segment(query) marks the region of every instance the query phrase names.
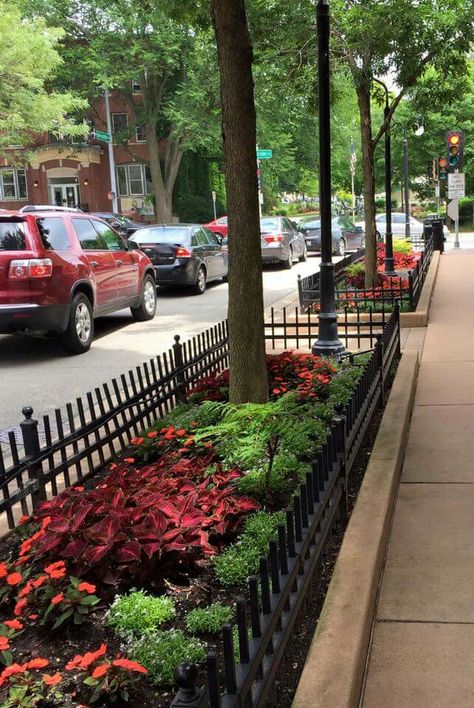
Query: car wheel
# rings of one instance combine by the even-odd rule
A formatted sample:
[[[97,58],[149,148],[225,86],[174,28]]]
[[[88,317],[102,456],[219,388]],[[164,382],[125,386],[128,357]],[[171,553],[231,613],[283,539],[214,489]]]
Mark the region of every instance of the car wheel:
[[[344,257],[346,252],[346,242],[344,238],[340,238],[338,242],[338,255]]]
[[[196,279],[195,283],[193,287],[194,294],[201,295],[205,292],[206,288],[206,272],[205,267],[201,265],[197,272]]]
[[[157,306],[157,301],[156,284],[152,276],[149,274],[144,277],[140,300],[140,304],[136,307],[130,309],[134,320],[139,321],[145,321],[153,319],[155,317]]]
[[[293,251],[291,245],[289,248],[289,252],[288,259],[282,262],[283,267],[286,269],[291,269],[293,264]]]
[[[307,257],[308,255],[307,251],[307,247],[306,243],[304,243],[303,250],[303,252],[299,259],[300,262],[304,262],[307,261]]]
[[[80,354],[86,352],[90,348],[94,335],[94,325],[92,305],[88,297],[83,293],[78,293],[72,300],[69,320],[67,328],[62,337],[62,342],[65,349],[72,354]]]

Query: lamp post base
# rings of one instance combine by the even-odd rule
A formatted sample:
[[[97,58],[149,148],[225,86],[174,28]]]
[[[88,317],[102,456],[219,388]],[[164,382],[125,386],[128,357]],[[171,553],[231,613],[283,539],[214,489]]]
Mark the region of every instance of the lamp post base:
[[[393,257],[384,259],[385,268],[384,269],[384,275],[392,277],[395,277],[399,274],[395,271],[394,266],[394,259]]]
[[[330,313],[319,313],[319,334],[318,338],[312,347],[312,354],[319,356],[339,356],[345,352],[345,348],[343,344],[337,337],[337,314],[334,312]]]

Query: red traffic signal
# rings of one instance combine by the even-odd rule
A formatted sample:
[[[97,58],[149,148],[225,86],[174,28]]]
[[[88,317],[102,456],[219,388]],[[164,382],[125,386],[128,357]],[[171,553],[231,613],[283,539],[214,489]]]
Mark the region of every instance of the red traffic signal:
[[[453,170],[457,170],[461,169],[463,162],[464,140],[462,131],[449,131],[446,135],[447,166]]]
[[[447,179],[447,175],[448,163],[446,158],[442,157],[438,159],[438,176],[440,180],[445,180]]]

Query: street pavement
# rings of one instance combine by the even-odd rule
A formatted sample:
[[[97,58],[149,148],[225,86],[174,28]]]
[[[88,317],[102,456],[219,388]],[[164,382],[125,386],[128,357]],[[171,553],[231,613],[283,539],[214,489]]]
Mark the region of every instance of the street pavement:
[[[17,425],[22,418],[21,410],[24,405],[33,406],[35,417],[50,412],[68,402],[170,348],[175,334],[180,334],[184,340],[221,321],[226,319],[228,286],[220,281],[209,285],[204,295],[196,297],[185,290],[159,289],[158,314],[152,322],[134,323],[128,309],[97,320],[95,339],[89,352],[79,356],[66,356],[54,339],[43,340],[13,336],[0,336],[0,431]],[[295,264],[291,270],[283,270],[276,266],[266,266],[263,274],[265,307],[271,306],[297,290],[297,274],[305,276],[318,271],[320,258],[313,255],[304,263]]]

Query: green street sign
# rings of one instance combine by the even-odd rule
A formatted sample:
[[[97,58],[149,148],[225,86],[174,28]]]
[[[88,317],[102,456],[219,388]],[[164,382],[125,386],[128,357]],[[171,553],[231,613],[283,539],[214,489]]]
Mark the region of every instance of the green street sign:
[[[258,150],[257,151],[257,159],[271,159],[273,154],[271,149],[260,149]]]
[[[110,134],[106,132],[96,130],[95,133],[95,137],[96,139],[101,141],[110,142],[111,138],[110,139]]]

